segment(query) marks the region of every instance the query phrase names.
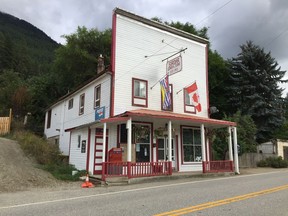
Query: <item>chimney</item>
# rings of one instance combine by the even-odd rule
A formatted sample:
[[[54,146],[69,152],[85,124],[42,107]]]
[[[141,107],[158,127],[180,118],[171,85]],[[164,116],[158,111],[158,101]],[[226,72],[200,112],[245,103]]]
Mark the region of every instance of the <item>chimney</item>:
[[[97,74],[98,74],[103,71],[105,70],[104,59],[104,57],[102,55],[101,53],[97,60]]]

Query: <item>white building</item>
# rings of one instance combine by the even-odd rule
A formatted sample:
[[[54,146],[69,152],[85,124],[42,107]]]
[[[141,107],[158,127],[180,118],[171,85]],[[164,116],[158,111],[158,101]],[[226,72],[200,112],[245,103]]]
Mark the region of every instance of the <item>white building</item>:
[[[98,70],[96,77],[62,98],[50,107],[46,114],[45,133],[48,139],[57,139],[63,154],[69,155],[69,162],[79,169],[85,169],[93,174],[102,174],[103,178],[107,176],[120,175],[131,177],[167,174],[172,174],[172,169],[179,172],[186,171],[233,171],[232,132],[233,130],[233,144],[237,147],[237,139],[236,124],[232,122],[217,120],[209,118],[208,65],[208,40],[190,34],[144,18],[126,11],[116,8],[113,15],[112,40],[111,71],[104,70],[102,64],[102,70]],[[228,127],[229,137],[229,161],[211,161],[211,144],[206,134],[210,128]],[[235,171],[239,173],[238,162],[238,154],[234,152]]]

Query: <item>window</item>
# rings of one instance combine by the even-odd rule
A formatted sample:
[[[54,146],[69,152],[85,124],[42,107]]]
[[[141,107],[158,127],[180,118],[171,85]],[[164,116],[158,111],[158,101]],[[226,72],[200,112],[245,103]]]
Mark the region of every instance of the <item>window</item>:
[[[132,80],[132,105],[135,106],[140,106],[147,107],[147,93],[148,95],[147,89],[148,83],[146,80],[142,80],[134,78]]]
[[[94,108],[96,108],[100,107],[101,90],[101,85],[99,85],[95,87],[94,94]]]
[[[81,94],[83,95],[80,95],[79,110],[79,115],[82,115],[84,112],[85,96],[85,94]]]
[[[164,108],[163,104],[162,93],[161,94],[161,109],[167,111],[173,111],[173,85],[171,84],[169,84],[170,96],[171,101],[168,107]]]
[[[68,108],[69,110],[73,108],[73,98],[69,100],[68,103]]]
[[[201,135],[200,128],[188,128],[184,127],[186,128],[182,128],[182,130],[183,154],[184,162],[201,162],[202,160],[202,154],[201,139]]]
[[[52,110],[49,110],[47,114],[47,129],[51,127],[51,120]]]

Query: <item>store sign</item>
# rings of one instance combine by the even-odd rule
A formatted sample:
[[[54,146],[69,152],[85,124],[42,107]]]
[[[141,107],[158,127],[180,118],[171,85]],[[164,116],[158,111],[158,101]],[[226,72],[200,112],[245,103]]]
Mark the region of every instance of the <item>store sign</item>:
[[[166,71],[168,75],[172,75],[176,73],[181,71],[182,69],[182,57],[180,56],[177,57],[171,60],[167,61],[166,70]]]
[[[95,111],[95,120],[100,120],[105,118],[105,107],[99,107],[101,108],[97,108]]]

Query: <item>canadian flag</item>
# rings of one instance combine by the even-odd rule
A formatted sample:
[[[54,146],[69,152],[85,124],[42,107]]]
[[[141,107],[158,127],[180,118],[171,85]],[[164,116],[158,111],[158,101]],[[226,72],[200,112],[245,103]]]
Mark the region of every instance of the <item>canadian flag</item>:
[[[194,83],[186,88],[185,89],[187,96],[188,94],[187,100],[189,97],[189,101],[186,102],[187,104],[195,106],[196,110],[199,112],[201,112],[202,108],[201,107],[200,98],[198,93],[198,89],[196,81]]]

